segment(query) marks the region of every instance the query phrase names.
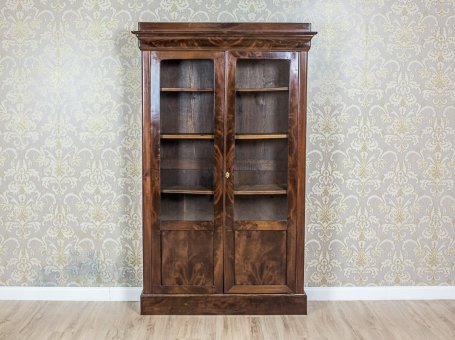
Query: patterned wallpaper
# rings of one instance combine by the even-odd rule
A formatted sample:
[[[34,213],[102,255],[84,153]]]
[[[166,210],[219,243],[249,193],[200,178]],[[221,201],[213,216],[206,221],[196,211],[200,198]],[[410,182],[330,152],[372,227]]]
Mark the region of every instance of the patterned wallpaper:
[[[306,285],[312,286],[387,285],[455,285],[455,0],[244,0],[144,0],[4,0],[0,9],[0,285],[55,286],[138,286],[142,285],[141,222],[141,118],[140,56],[136,39],[130,32],[141,21],[310,21],[318,32],[310,52],[306,270]]]

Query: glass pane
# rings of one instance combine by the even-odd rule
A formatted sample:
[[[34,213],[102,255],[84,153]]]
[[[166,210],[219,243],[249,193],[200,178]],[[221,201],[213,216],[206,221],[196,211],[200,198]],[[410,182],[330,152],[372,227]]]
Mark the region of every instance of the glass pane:
[[[214,157],[213,132],[214,128],[214,65],[212,60],[162,60],[161,64],[160,83],[161,92],[160,97],[160,124],[161,142],[160,146],[161,208],[161,220],[213,221]]]
[[[213,148],[213,140],[187,140],[171,139],[169,140],[162,140],[161,145],[161,189],[167,189],[170,187],[180,187],[183,189],[198,189],[213,190],[213,169],[214,165]]]
[[[237,61],[236,78],[236,96],[235,129],[236,135],[234,165],[234,188],[235,192],[234,205],[234,219],[239,220],[287,220],[288,149],[289,83],[290,64],[288,60],[271,60],[241,59]]]
[[[241,134],[268,134],[279,133],[286,134],[288,129],[288,110],[289,96],[288,91],[279,91],[275,92],[237,92],[236,97],[236,115],[235,119],[236,133]]]
[[[214,66],[212,60],[163,60],[161,63],[161,73],[160,77],[161,89],[160,107],[161,123],[160,128],[162,134],[171,134],[175,133],[188,134],[206,134],[213,133],[214,125]]]
[[[175,194],[169,194],[161,193],[161,220],[164,221],[170,220],[203,221],[209,221],[213,220],[214,213],[213,212],[213,203],[212,196],[208,195]]]
[[[239,189],[243,187],[254,186],[267,186],[285,189],[287,188],[287,171],[288,149],[287,139],[267,139],[263,140],[239,140],[236,142],[235,157],[235,188]]]
[[[237,61],[236,88],[262,88],[285,87],[289,86],[290,63],[289,60],[271,59],[240,59]]]
[[[212,60],[207,60],[189,59],[187,60],[177,59],[171,60],[161,60],[161,69],[160,82],[162,88],[213,88],[214,80],[214,65]]]
[[[244,196],[238,195],[235,197],[234,212],[234,217],[236,221],[247,220],[287,220],[287,197],[284,195],[252,195]]]

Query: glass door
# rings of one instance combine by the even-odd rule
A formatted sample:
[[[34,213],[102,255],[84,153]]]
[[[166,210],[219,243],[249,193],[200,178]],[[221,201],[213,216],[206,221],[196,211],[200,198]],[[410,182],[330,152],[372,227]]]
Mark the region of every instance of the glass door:
[[[224,54],[208,52],[158,52],[152,54],[151,75],[152,133],[158,146],[154,167],[160,177],[156,182],[156,208],[159,212],[154,225],[158,235],[154,239],[155,255],[151,260],[159,262],[160,272],[154,273],[156,283],[154,293],[207,293],[222,292],[222,253],[223,195],[223,175],[224,163],[223,159],[224,141],[223,137],[224,123],[221,109],[224,102]]]
[[[224,291],[230,293],[289,293],[295,291],[295,246],[296,194],[294,190],[296,186],[296,169],[297,149],[295,143],[297,135],[298,87],[298,53],[270,52],[229,52],[228,57],[228,76],[226,162],[226,224],[225,241],[225,270]]]

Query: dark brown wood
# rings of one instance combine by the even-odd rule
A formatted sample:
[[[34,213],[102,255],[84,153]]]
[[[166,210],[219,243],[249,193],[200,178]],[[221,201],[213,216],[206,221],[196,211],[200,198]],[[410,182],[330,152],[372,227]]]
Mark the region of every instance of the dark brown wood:
[[[306,166],[306,135],[307,113],[307,79],[308,57],[307,52],[301,52],[299,56],[300,67],[299,68],[299,100],[298,123],[298,136],[297,140],[298,146],[298,159],[297,194],[298,192],[296,207],[297,212],[296,231],[296,244],[298,245],[296,249],[296,267],[295,271],[296,279],[296,293],[304,293],[304,259],[305,253],[304,249],[305,239],[305,198]]]
[[[247,286],[262,285],[286,285],[286,231],[267,231],[259,230],[249,231],[240,230],[234,232],[235,238],[234,268],[235,272],[235,285],[243,285]],[[243,287],[247,289],[253,287]]]
[[[214,139],[214,135],[208,134],[161,134],[161,139]]]
[[[214,191],[203,187],[196,187],[176,186],[172,186],[168,187],[162,187],[161,192],[161,193],[188,194],[206,195],[210,195],[214,193]]]
[[[213,231],[187,230],[162,230],[161,235],[162,259],[162,284],[165,286],[214,286],[213,277]]]
[[[230,53],[226,53],[226,70],[227,74],[226,79],[226,105],[225,124],[226,128],[225,133],[225,164],[226,172],[230,173],[230,177],[225,180],[225,220],[224,224],[225,228],[224,233],[224,291],[227,294],[235,283],[235,262],[234,257],[235,253],[234,236],[234,183],[236,175],[234,171],[235,145],[235,137],[236,133],[235,126],[235,111],[236,83],[235,81],[237,64],[235,56]]]
[[[140,23],[138,31],[132,32],[138,36],[143,62],[143,204],[144,290],[141,299],[141,313],[146,314],[306,314],[306,296],[304,292],[304,258],[305,162],[307,54],[313,34],[309,24],[235,23]]]
[[[193,159],[176,159],[172,158],[170,159],[168,158],[161,161],[161,169],[171,169],[169,170],[176,169],[198,170],[209,169],[213,169],[213,165],[205,160]]]
[[[287,91],[290,89],[287,87],[270,87],[268,88],[237,88],[236,91],[239,92],[270,92],[283,91]]]
[[[234,229],[237,230],[269,230],[282,231],[286,231],[288,227],[288,224],[286,220],[284,221],[272,221],[268,220],[264,221],[259,221],[250,220],[246,221],[235,221],[234,224]]]
[[[161,91],[164,92],[212,92],[215,90],[212,88],[161,88]]]
[[[247,294],[224,294],[202,295],[194,295],[180,294],[176,295],[142,294],[141,299],[141,314],[168,315],[189,315],[194,314],[217,315],[223,314],[240,315],[280,315],[284,314],[293,315],[303,315],[307,314],[307,298],[305,294],[259,294],[255,295]]]
[[[244,140],[253,139],[284,139],[288,138],[288,135],[286,134],[236,134],[235,137],[235,139],[241,140],[246,139]]]
[[[234,90],[239,88],[238,81],[243,89],[260,85],[255,90],[264,88],[269,84],[275,85],[290,85],[278,89],[289,91],[286,105],[280,105],[284,110],[279,111],[278,120],[288,122],[279,129],[294,138],[297,126],[298,90],[298,57],[296,53],[258,52],[228,52],[229,73],[228,78],[228,115],[227,122],[230,126],[232,133],[227,135],[231,152],[227,154],[227,164],[234,169],[232,179],[234,183],[234,197],[227,200],[227,206],[234,206],[236,214],[226,216],[226,225],[229,231],[226,235],[225,246],[226,257],[225,262],[225,293],[261,293],[266,286],[267,292],[282,293],[292,293],[295,288],[295,184],[296,159],[295,144],[285,139],[239,140],[238,145],[235,141],[237,135],[237,120],[243,118],[242,107],[235,103],[240,100]],[[235,229],[238,218],[243,215],[242,210],[251,212],[250,208],[236,203],[237,197],[245,195],[287,195],[287,206],[282,208],[288,222],[284,230],[268,230],[260,228],[244,231]],[[257,158],[269,160],[288,160],[286,166],[276,171],[236,171],[236,162]],[[276,121],[277,107],[264,106],[259,109],[268,112],[266,121]],[[245,65],[252,65],[257,59],[261,64],[250,73]],[[257,105],[250,105],[245,112],[252,112],[257,109]],[[241,126],[251,129],[248,122],[242,122]],[[242,69],[237,65],[238,60],[242,60]],[[261,79],[250,80],[254,74]],[[260,72],[271,72],[261,77]],[[274,71],[273,66],[278,67],[280,71]],[[243,76],[242,71],[249,74]],[[249,131],[240,131],[244,134]],[[292,185],[291,189],[286,187]]]
[[[268,185],[245,185],[237,186],[233,193],[236,195],[285,195],[287,194],[287,190],[285,186],[266,184]]]
[[[273,285],[264,285],[257,284],[253,285],[233,285],[229,292],[231,294],[292,294],[292,292],[287,285],[271,284]]]
[[[143,215],[143,275],[144,287],[143,292],[147,294],[152,293],[152,268],[153,264],[152,257],[153,233],[153,224],[156,217],[153,212],[152,193],[152,182],[153,178],[152,169],[152,156],[151,123],[151,106],[150,99],[151,83],[150,78],[151,74],[150,65],[150,51],[142,51],[142,57],[143,83],[142,92],[143,101],[142,144],[142,167]]]
[[[161,179],[160,168],[160,104],[160,96],[158,84],[160,84],[160,65],[156,53],[150,52],[150,69],[151,79],[149,87],[150,99],[150,108],[151,120],[150,124],[151,136],[151,165],[152,173],[150,197],[151,201],[150,205],[145,204],[145,209],[149,210],[152,215],[151,228],[152,229],[150,242],[152,250],[151,261],[151,270],[150,277],[144,277],[144,280],[151,281],[152,293],[154,292],[153,287],[161,284],[161,254],[160,213],[161,209],[160,194],[160,183]]]
[[[186,231],[193,230],[202,230],[213,231],[214,229],[214,223],[210,221],[191,221],[177,220],[173,220],[171,221],[161,221],[161,230],[188,230]]]
[[[297,212],[296,208],[297,198],[297,177],[298,147],[297,143],[298,131],[299,79],[299,73],[298,54],[294,52],[290,56],[289,98],[288,133],[288,177],[287,190],[288,212],[287,247],[286,246],[287,270],[287,285],[292,291],[296,291],[296,287],[295,280],[296,276],[295,271],[296,267],[296,228]]]
[[[309,50],[311,39],[316,33],[311,31],[311,24],[289,23],[274,24],[270,23],[206,23],[202,24],[188,23],[139,23],[139,30],[132,32],[139,38],[139,49],[144,50],[225,50],[231,49],[244,50],[286,51]]]
[[[188,293],[201,293],[210,294],[222,292],[223,270],[222,266],[223,188],[224,150],[223,146],[224,68],[224,54],[216,52],[194,52],[189,55],[181,52],[154,52],[159,64],[163,64],[162,69],[156,72],[166,78],[151,85],[159,93],[161,110],[160,121],[169,133],[163,133],[160,138],[161,156],[159,162],[161,203],[160,244],[156,244],[161,256],[161,280],[153,285],[153,293],[183,294]],[[169,92],[179,96],[187,96],[186,89],[194,90],[193,84],[204,86],[212,86],[216,91],[210,91],[211,100],[196,93],[186,100],[180,101],[178,106],[174,107],[175,102],[169,97]],[[183,80],[176,79],[175,74],[181,72]],[[205,102],[203,106],[197,104],[203,97]],[[175,125],[184,116],[183,124]],[[204,118],[194,120],[202,113]],[[163,89],[163,85],[174,86],[167,88]],[[194,166],[184,167],[189,162]],[[200,200],[196,196],[209,198]],[[176,165],[176,157],[181,163]],[[210,224],[212,230],[206,230]],[[165,73],[170,71],[173,76]],[[215,104],[206,105],[211,101]],[[210,71],[212,75],[205,74]]]
[[[223,245],[224,229],[224,201],[225,161],[224,157],[225,153],[225,119],[224,115],[225,111],[225,57],[224,53],[215,53],[215,87],[217,90],[215,93],[215,112],[214,135],[214,157],[215,161],[214,174],[214,224],[215,228],[214,237],[214,285],[217,293],[223,293],[223,278],[224,272],[223,263],[224,243]]]

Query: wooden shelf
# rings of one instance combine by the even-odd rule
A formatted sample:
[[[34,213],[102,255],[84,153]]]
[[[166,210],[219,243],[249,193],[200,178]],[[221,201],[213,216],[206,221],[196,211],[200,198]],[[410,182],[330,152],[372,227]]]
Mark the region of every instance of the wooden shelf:
[[[161,134],[161,139],[206,139],[211,140],[209,139],[214,139],[214,135],[212,134]]]
[[[201,170],[214,169],[214,160],[206,159],[208,160],[190,159],[162,159],[160,165],[161,169],[178,170]]]
[[[239,92],[269,92],[284,91],[288,91],[289,89],[289,87],[271,87],[269,88],[237,88],[236,91]]]
[[[161,92],[212,92],[215,90],[212,88],[160,88]]]
[[[235,137],[236,140],[247,140],[266,139],[284,139],[288,138],[288,135],[286,134],[236,134]]]
[[[243,185],[236,188],[235,187],[234,194],[237,195],[285,195],[287,194],[287,190],[285,186],[275,185]]]
[[[287,172],[287,160],[265,160],[249,159],[247,160],[243,159],[241,160],[235,159],[234,164],[235,171],[273,171],[278,172],[280,171]]]
[[[161,188],[161,193],[174,194],[186,194],[205,195],[210,195],[214,194],[214,191],[204,187],[198,187],[178,186],[173,186],[169,187]]]

